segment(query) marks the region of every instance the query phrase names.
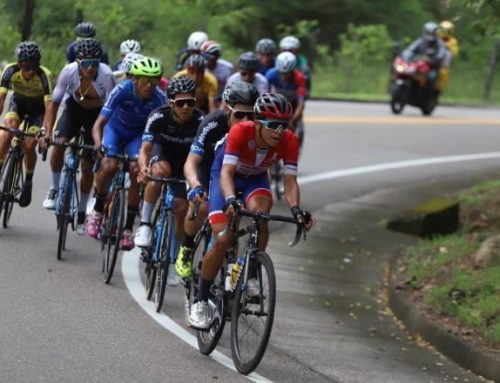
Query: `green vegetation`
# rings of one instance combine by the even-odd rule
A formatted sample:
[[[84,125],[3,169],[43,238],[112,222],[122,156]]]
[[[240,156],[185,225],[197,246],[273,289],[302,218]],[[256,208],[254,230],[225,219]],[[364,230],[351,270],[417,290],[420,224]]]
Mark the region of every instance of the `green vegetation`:
[[[417,245],[405,249],[405,256],[407,264],[407,273],[410,279],[410,284],[414,290],[420,292],[424,302],[441,316],[450,318],[457,323],[478,333],[486,343],[495,346],[500,346],[500,264],[496,263],[483,267],[474,264],[472,256],[480,247],[484,239],[499,232],[500,226],[498,219],[500,211],[500,181],[495,180],[482,183],[462,192],[459,196],[463,229],[455,234],[422,241]]]

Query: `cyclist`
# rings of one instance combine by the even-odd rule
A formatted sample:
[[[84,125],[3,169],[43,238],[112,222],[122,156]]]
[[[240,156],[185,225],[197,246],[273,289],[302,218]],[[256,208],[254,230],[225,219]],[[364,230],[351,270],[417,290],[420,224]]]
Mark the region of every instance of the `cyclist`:
[[[265,75],[267,71],[275,66],[276,46],[275,42],[269,38],[263,38],[256,43],[255,51],[259,60],[259,65],[257,70],[260,74]]]
[[[208,35],[204,32],[200,31],[196,31],[191,33],[187,41],[187,47],[183,48],[177,53],[176,58],[176,71],[181,71],[188,57],[192,54],[201,54],[201,47],[204,42],[208,40]]]
[[[41,55],[40,49],[36,43],[31,41],[23,41],[16,46],[15,53],[18,62],[8,64],[2,74],[0,82],[0,114],[3,112],[8,89],[13,90],[7,112],[4,117],[4,123],[8,128],[18,129],[25,116],[29,116],[28,126],[36,126],[41,127],[45,112],[50,101],[52,91],[50,78],[51,74],[48,69],[40,65]],[[26,174],[22,192],[19,199],[19,205],[26,208],[31,202],[32,180],[37,158],[35,150],[36,140],[31,137],[26,137],[24,143]],[[0,169],[2,166],[12,138],[11,134],[4,132],[0,137]]]
[[[227,81],[228,85],[234,82],[239,81],[243,81],[251,84],[255,86],[260,94],[263,94],[269,92],[269,85],[266,77],[257,71],[259,63],[259,61],[255,53],[249,51],[244,53],[239,56],[238,63],[238,72],[234,73]]]
[[[210,171],[214,159],[216,143],[227,134],[231,126],[242,121],[252,121],[254,116],[253,107],[259,95],[258,90],[251,84],[240,81],[236,81],[227,86],[222,97],[222,109],[213,111],[204,118],[200,125],[184,166],[184,174],[189,185],[188,196],[190,210],[187,215],[184,223],[185,233],[185,238],[179,251],[176,263],[176,271],[182,277],[189,277],[191,270],[191,256],[193,243],[195,235],[201,226],[206,216],[208,208],[205,199],[209,189]],[[199,215],[193,222],[189,218],[195,205],[199,203]]]
[[[94,39],[79,40],[76,46],[77,60],[65,66],[59,76],[52,96],[52,100],[48,107],[44,124],[47,130],[46,135],[40,139],[40,145],[45,147],[52,137],[52,131],[54,139],[60,142],[67,142],[79,134],[81,128],[85,129],[84,138],[84,144],[93,145],[91,130],[102,106],[114,87],[114,80],[110,68],[105,64],[100,62],[101,53],[101,45]],[[80,235],[85,234],[85,224],[86,208],[93,181],[92,164],[93,164],[92,153],[87,151],[83,155],[81,163],[80,197],[78,210],[76,231]],[[46,198],[43,202],[43,207],[47,209],[54,209],[64,161],[65,148],[60,146],[54,146],[51,155],[50,162],[51,174],[49,191]],[[64,102],[64,108],[58,120],[55,132],[54,127],[57,114],[61,102]]]
[[[135,53],[131,52],[126,54],[122,60],[117,70],[113,71],[113,75],[117,83],[119,83],[131,77],[130,70],[133,64],[136,60],[146,57],[139,53]]]
[[[207,64],[205,58],[198,54],[192,54],[186,61],[186,69],[176,73],[173,77],[185,76],[196,82],[196,106],[201,109],[206,113],[210,112],[216,109],[216,100],[218,85],[216,78],[205,70]]]
[[[111,67],[112,71],[116,71],[120,70],[120,66],[125,56],[129,53],[138,53],[141,51],[141,47],[140,43],[136,40],[132,39],[128,39],[121,42],[120,47],[120,54],[121,58],[113,63]]]
[[[306,80],[304,75],[296,67],[296,59],[294,54],[290,52],[281,52],[276,59],[275,68],[269,70],[266,75],[269,82],[271,92],[283,94],[290,102],[294,111],[291,117],[290,124],[291,129],[294,130],[299,139],[300,147],[302,147],[304,136],[303,122],[302,120],[305,103],[307,97]]]
[[[226,60],[220,58],[222,55],[222,48],[221,44],[213,40],[208,40],[201,45],[201,53],[207,61],[207,70],[216,78],[218,83],[217,102],[218,106],[220,104],[222,93],[230,76],[233,72],[233,64]]]
[[[306,84],[308,92],[310,92],[312,80],[312,75],[310,66],[307,59],[303,54],[299,54],[300,46],[301,46],[300,41],[297,37],[289,35],[281,39],[279,45],[282,52],[286,52],[287,51],[293,53],[296,57],[296,68],[302,72],[306,78]]]
[[[280,159],[284,160],[285,196],[295,218],[299,221],[306,219],[306,226],[308,230],[315,223],[310,214],[300,209],[300,194],[296,176],[299,146],[297,137],[287,128],[292,112],[292,107],[285,97],[279,94],[267,93],[258,98],[254,106],[255,120],[240,122],[232,127],[222,148],[216,152],[216,156],[211,171],[209,206],[209,218],[215,240],[214,244],[203,258],[201,276],[197,299],[193,305],[189,319],[190,325],[198,329],[206,329],[210,322],[210,309],[208,305],[209,289],[224,260],[224,255],[232,241],[232,235],[220,237],[219,235],[227,225],[229,217],[234,213],[235,206],[244,206],[251,211],[270,212],[272,205],[272,196],[267,175],[267,169]],[[261,242],[259,246],[262,250],[266,249],[269,234],[266,223],[261,225]],[[255,295],[258,290],[258,281],[249,278],[247,294]],[[236,198],[237,193],[243,193],[244,203]]]
[[[67,63],[71,63],[75,61],[76,57],[75,47],[78,41],[87,38],[95,38],[96,34],[96,29],[94,25],[90,22],[82,22],[76,25],[75,30],[76,39],[67,46],[66,53],[66,59]],[[109,65],[109,60],[107,51],[101,43],[101,62]]]
[[[449,79],[449,69],[451,65],[452,60],[458,55],[459,51],[459,47],[458,40],[454,36],[454,25],[451,21],[445,20],[440,23],[438,31],[438,35],[443,41],[447,47],[448,51],[441,67],[439,73],[438,79],[435,87],[441,91],[447,86]]]
[[[161,64],[151,57],[145,57],[134,62],[131,68],[132,77],[116,86],[105,103],[92,129],[92,133],[97,153],[104,149],[105,155],[99,170],[95,175],[94,181],[95,193],[95,204],[93,212],[89,216],[87,224],[87,233],[90,237],[97,238],[102,221],[105,200],[109,183],[118,169],[118,160],[114,157],[125,149],[128,156],[132,161],[129,165],[129,169],[131,185],[128,194],[127,216],[121,241],[120,248],[127,251],[134,247],[132,228],[139,205],[139,187],[137,182],[138,166],[135,160],[138,156],[145,125],[150,112],[166,103],[166,99],[164,93],[156,87],[162,74]]]
[[[195,107],[195,93],[196,85],[194,81],[184,76],[173,78],[167,89],[170,103],[153,111],[148,119],[142,140],[143,140],[138,160],[140,169],[139,178],[140,182],[147,182],[150,175],[180,179],[184,179],[183,166],[196,133],[199,124],[204,116],[204,112]],[[151,218],[153,210],[161,190],[161,184],[153,182],[146,184],[140,225],[135,235],[135,245],[148,248],[151,244]],[[179,246],[184,236],[183,222],[188,208],[186,197],[186,188],[178,185],[175,190],[175,206],[174,210],[175,224],[175,236]],[[178,285],[180,278],[175,272],[173,264],[169,264],[167,279],[169,285]]]

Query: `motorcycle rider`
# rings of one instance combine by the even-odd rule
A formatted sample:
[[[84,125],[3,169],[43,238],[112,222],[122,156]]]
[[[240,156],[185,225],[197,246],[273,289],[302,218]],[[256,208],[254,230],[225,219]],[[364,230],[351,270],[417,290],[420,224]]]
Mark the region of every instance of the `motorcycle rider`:
[[[438,31],[439,27],[437,23],[430,21],[425,23],[422,30],[422,35],[409,45],[402,53],[403,60],[408,61],[412,61],[423,56],[429,64],[431,68],[427,78],[427,89],[439,92],[436,88],[436,83],[440,69],[448,53],[445,43],[438,37]]]

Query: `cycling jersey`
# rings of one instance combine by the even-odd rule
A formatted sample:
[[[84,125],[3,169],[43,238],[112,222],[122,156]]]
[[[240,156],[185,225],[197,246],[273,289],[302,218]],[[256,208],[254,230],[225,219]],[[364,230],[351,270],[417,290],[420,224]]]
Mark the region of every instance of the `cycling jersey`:
[[[223,138],[229,130],[229,123],[226,113],[221,110],[216,110],[206,115],[199,126],[195,137],[190,149],[190,153],[200,156],[202,160],[199,167],[199,179],[204,189],[208,191],[210,176],[210,171],[215,155],[215,149],[217,142]]]
[[[312,80],[312,75],[310,66],[306,57],[303,55],[298,54],[296,57],[297,62],[296,63],[296,69],[297,69],[303,73],[306,79],[306,83],[308,92],[310,91],[310,88]]]
[[[233,64],[226,60],[218,59],[216,62],[215,68],[207,70],[217,79],[218,85],[218,91],[217,96],[220,97],[224,89],[227,84],[228,79],[229,79],[233,72],[233,68],[234,68]]]
[[[259,65],[257,69],[257,72],[265,76],[268,70],[272,68],[274,68],[275,64],[275,60],[273,59],[269,66],[265,66],[261,63],[259,63]]]
[[[268,81],[265,76],[257,72],[258,73],[255,73],[254,81],[252,83],[257,89],[260,95],[269,92],[269,85]],[[229,78],[227,82],[226,87],[230,84],[237,81],[243,81],[239,72],[237,72],[232,75]]]
[[[0,93],[6,94],[10,88],[12,89],[15,95],[21,98],[31,99],[31,103],[35,101],[43,104],[43,101],[50,101],[52,91],[50,78],[51,73],[45,66],[39,66],[36,70],[35,76],[29,80],[24,79],[22,75],[20,66],[16,63],[10,63],[4,70],[0,82]]]
[[[182,126],[174,120],[173,111],[171,106],[165,105],[156,109],[149,115],[142,139],[143,142],[150,142],[154,144],[152,152],[151,163],[158,161],[166,161],[170,163],[172,171],[172,177],[184,179],[183,167],[189,153],[190,148],[196,135],[199,123],[203,120],[204,114],[200,109],[194,109],[191,119]]]
[[[281,79],[279,71],[275,68],[272,68],[266,73],[266,77],[269,83],[270,90],[273,92],[279,93],[285,96],[291,103],[294,108],[299,101],[305,101],[307,94],[306,81],[305,77],[303,73],[296,69],[293,70],[293,74],[292,81],[285,83]]]
[[[71,63],[75,61],[76,59],[75,48],[78,41],[79,40],[75,40],[68,45],[66,51],[66,59],[67,63]],[[108,53],[105,47],[101,44],[102,53],[100,59],[102,63],[109,64],[109,60]]]
[[[64,97],[71,96],[74,100],[78,102],[80,97],[77,93],[81,83],[81,78],[79,66],[78,62],[74,62],[65,66],[60,73],[56,86],[52,95],[52,100],[57,103],[60,103]],[[106,100],[114,86],[115,82],[112,71],[106,64],[100,63],[98,69],[96,78],[93,80],[92,85],[96,91],[100,99]]]
[[[208,103],[209,99],[215,99],[217,96],[218,86],[217,79],[211,74],[206,70],[204,73],[203,83],[200,88],[197,83],[196,96],[197,101],[196,104],[197,106],[207,113],[208,111]],[[184,76],[188,77],[188,69],[183,70],[178,72],[172,77],[177,77]]]

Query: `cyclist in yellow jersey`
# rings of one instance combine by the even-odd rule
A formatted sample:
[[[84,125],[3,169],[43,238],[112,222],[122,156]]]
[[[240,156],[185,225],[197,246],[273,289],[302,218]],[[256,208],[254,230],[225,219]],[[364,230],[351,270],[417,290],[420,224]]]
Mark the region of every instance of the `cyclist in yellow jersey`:
[[[175,77],[185,76],[196,82],[196,106],[201,109],[206,113],[211,112],[216,109],[216,100],[218,88],[218,84],[217,79],[213,75],[206,71],[207,62],[203,56],[196,54],[190,56],[186,61],[186,69],[180,71],[172,77]]]
[[[15,52],[17,57],[17,62],[9,64],[3,72],[0,82],[0,114],[3,110],[8,90],[12,89],[13,93],[11,97],[7,112],[4,117],[5,126],[18,129],[25,116],[29,117],[28,127],[41,127],[45,112],[51,97],[52,87],[50,79],[51,72],[46,68],[40,65],[41,51],[37,44],[31,41],[23,41],[17,45]],[[21,195],[18,203],[22,207],[28,206],[31,202],[32,179],[37,157],[35,150],[36,144],[36,139],[32,137],[26,137],[24,143],[26,177]],[[0,166],[2,165],[10,145],[12,135],[4,131],[0,138]]]
[[[454,25],[451,21],[445,20],[439,24],[438,35],[444,42],[448,50],[447,54],[440,71],[436,87],[441,91],[445,89],[449,81],[449,69],[451,65],[452,59],[454,59],[458,56],[459,50],[459,45],[457,40],[454,35]]]

